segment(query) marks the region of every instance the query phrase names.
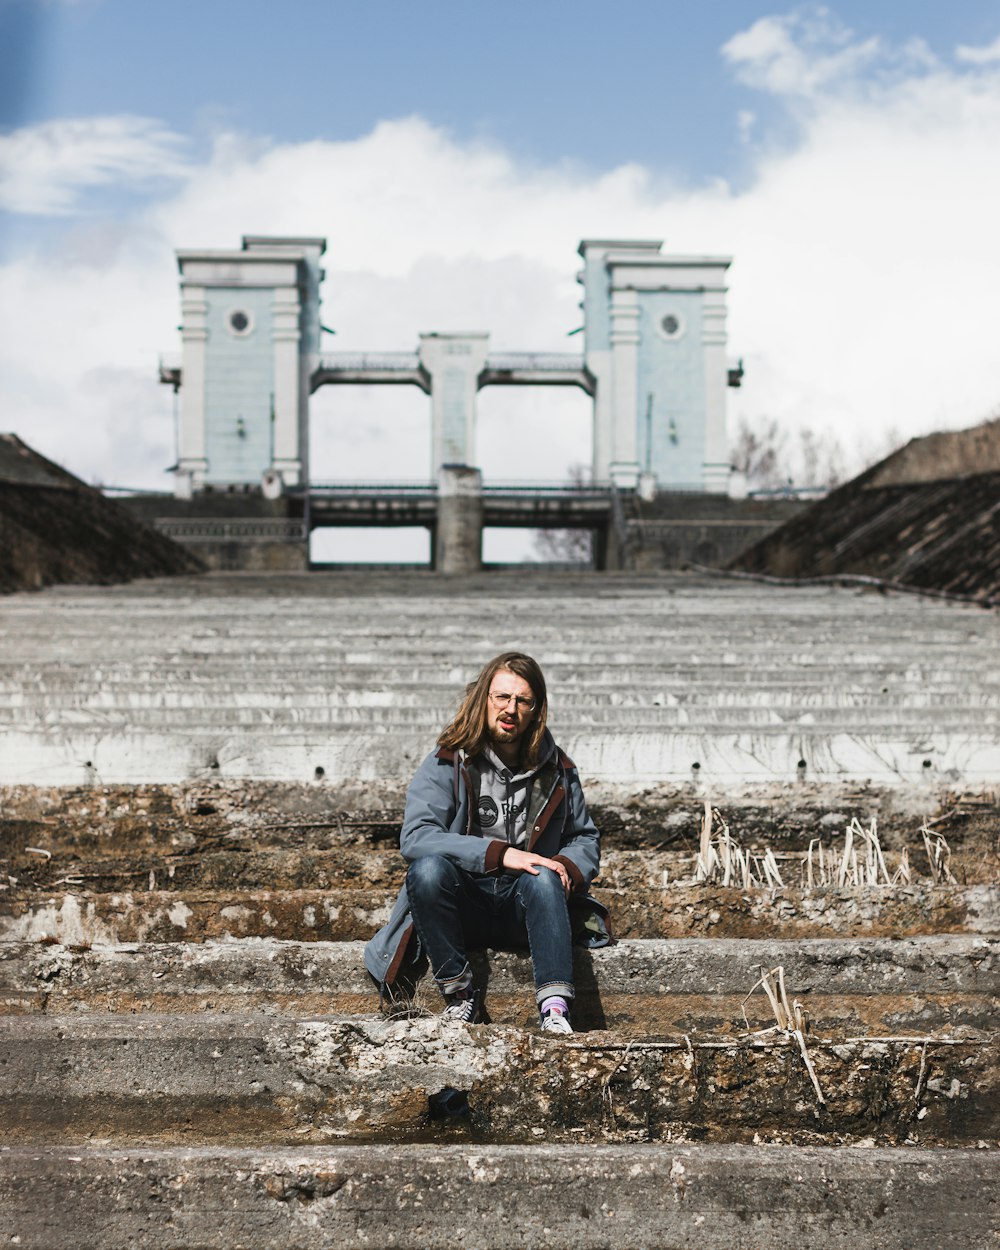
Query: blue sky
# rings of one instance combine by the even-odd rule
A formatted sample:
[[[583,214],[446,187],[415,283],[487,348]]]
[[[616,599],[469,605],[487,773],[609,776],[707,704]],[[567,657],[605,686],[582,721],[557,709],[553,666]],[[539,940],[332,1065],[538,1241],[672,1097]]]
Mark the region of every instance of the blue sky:
[[[742,110],[765,111],[774,125],[780,111],[731,74],[719,50],[733,34],[783,7],[754,0],[715,0],[710,4],[620,0],[614,5],[581,0],[569,6],[545,0],[509,0],[501,6],[440,0],[346,3],[340,0],[171,0],[0,0],[0,125],[9,128],[48,119],[124,113],[153,117],[202,144],[224,127],[280,141],[355,138],[380,120],[416,114],[460,139],[493,140],[523,160],[569,160],[604,169],[634,160],[681,179],[733,178],[747,159],[737,120]],[[1000,34],[1000,2],[993,0],[842,1],[829,7],[858,40],[880,39],[898,48],[917,38],[944,59],[959,45],[986,46]]]
[[[241,233],[321,233],[329,237],[324,312],[342,347],[412,347],[418,330],[489,329],[497,347],[566,348],[565,331],[578,324],[575,244],[586,235],[664,237],[670,250],[732,253],[730,349],[748,364],[744,389],[731,395],[730,419],[819,431],[859,461],[895,438],[976,422],[996,410],[1000,389],[994,293],[1000,261],[1000,0],[882,4],[653,3],[361,4],[201,0],[0,0],[0,304],[6,311],[0,354],[2,425],[92,480],[163,486],[174,443],[172,399],[155,381],[157,353],[177,350],[176,247],[237,245]],[[313,440],[327,476],[411,475],[426,455],[426,403],[420,395],[350,394],[350,419],[321,391]],[[480,461],[491,476],[518,476],[519,437],[533,439],[551,478],[589,455],[585,400],[568,394],[484,394]]]

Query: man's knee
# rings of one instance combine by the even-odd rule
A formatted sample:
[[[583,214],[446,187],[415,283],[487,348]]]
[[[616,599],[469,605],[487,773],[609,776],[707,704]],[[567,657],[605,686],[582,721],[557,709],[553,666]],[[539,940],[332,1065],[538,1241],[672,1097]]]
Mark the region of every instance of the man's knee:
[[[412,898],[433,896],[445,889],[454,888],[458,881],[458,869],[448,858],[438,855],[422,856],[413,861],[408,869],[406,881],[408,895]]]
[[[523,902],[527,905],[533,903],[550,904],[565,900],[565,892],[559,875],[550,869],[541,866],[537,875],[524,873],[519,884],[519,892]]]

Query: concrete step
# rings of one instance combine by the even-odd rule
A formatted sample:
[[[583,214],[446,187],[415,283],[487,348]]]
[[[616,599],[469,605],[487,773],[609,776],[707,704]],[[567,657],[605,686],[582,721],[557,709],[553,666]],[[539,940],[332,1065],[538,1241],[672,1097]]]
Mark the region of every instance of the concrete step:
[[[805,1238],[811,1250],[985,1250],[996,1237],[1000,1155],[987,1151],[720,1145],[709,1143],[612,1146],[487,1146],[437,1143],[414,1146],[274,1148],[156,1147],[128,1150],[94,1147],[16,1147],[0,1150],[0,1211],[19,1250],[77,1250],[80,1245],[126,1250],[327,1250],[331,1246],[380,1246],[388,1250],[509,1250],[514,1246],[545,1250],[649,1250],[683,1246],[687,1250],[802,1250]]]
[[[996,689],[996,677],[983,655],[957,645],[944,648],[920,645],[892,653],[888,642],[868,650],[833,646],[820,656],[814,649],[777,653],[773,643],[733,645],[732,639],[699,638],[697,648],[678,645],[647,647],[641,639],[618,638],[614,654],[595,654],[582,629],[572,662],[547,661],[546,666],[553,692],[567,695],[614,688],[616,681],[646,687],[712,688],[731,675],[739,685],[754,688],[771,684],[782,687],[801,681],[807,688],[826,680],[836,686],[853,684],[876,693],[885,685],[906,688],[923,679],[944,688],[952,671],[965,675],[980,674],[988,690]],[[141,648],[114,645],[113,656],[90,654],[84,639],[61,638],[58,651],[35,655],[29,639],[23,643],[7,637],[6,659],[0,663],[0,679],[11,688],[37,678],[49,689],[104,680],[123,686],[159,677],[174,686],[188,679],[197,686],[232,679],[242,665],[252,671],[254,681],[265,685],[286,680],[295,688],[308,689],[309,679],[336,687],[378,689],[384,685],[409,689],[424,686],[432,696],[451,697],[477,668],[475,660],[456,666],[446,648],[431,656],[406,660],[395,647],[381,656],[331,657],[329,642],[316,656],[292,652],[274,642],[274,649],[258,647],[191,655],[158,646],[155,638],[145,639]]]
[[[310,779],[321,768],[328,779],[406,778],[477,665],[497,648],[494,624],[482,619],[483,594],[505,593],[521,630],[509,643],[538,653],[553,679],[554,725],[587,777],[631,784],[670,780],[796,780],[803,759],[809,776],[914,784],[933,776],[975,786],[1000,780],[1000,736],[994,723],[999,677],[1000,624],[991,616],[952,605],[826,589],[819,593],[688,577],[541,579],[529,572],[500,581],[472,580],[458,592],[433,579],[319,580],[208,579],[167,586],[10,597],[0,609],[6,680],[24,691],[18,709],[6,699],[0,783],[173,780],[214,776]],[[543,589],[561,610],[543,619],[528,611]],[[166,705],[201,700],[213,713]],[[296,702],[295,695],[308,687],[314,698]]]
[[[735,729],[696,727],[669,731],[641,728],[631,732],[580,726],[558,736],[587,780],[636,786],[697,781],[704,786],[810,781],[919,786],[950,781],[956,788],[986,787],[1000,779],[1000,736],[992,728],[971,722],[961,729],[935,728],[931,717],[909,725],[853,727],[847,713],[837,726],[774,724]],[[265,725],[233,729],[184,726],[155,732],[124,725],[57,725],[33,729],[23,726],[7,730],[0,765],[0,785],[171,784],[214,777],[296,781],[313,780],[318,768],[330,782],[339,784],[367,780],[405,784],[429,748],[426,726],[407,729],[321,726],[311,732]]]
[[[221,699],[217,707],[196,709],[179,707],[29,708],[0,710],[0,730],[14,726],[24,735],[49,729],[106,731],[115,727],[133,736],[141,733],[216,736],[265,729],[312,736],[315,742],[329,732],[356,733],[359,726],[370,735],[412,732],[413,741],[427,743],[427,723],[447,723],[451,709],[410,708],[227,706]],[[550,726],[559,739],[599,732],[632,736],[674,731],[750,733],[800,726],[808,738],[829,737],[847,731],[861,738],[909,731],[921,738],[928,724],[929,709],[923,706],[886,708],[778,707],[763,699],[758,705],[714,707],[596,708],[573,716],[563,708]],[[932,715],[935,735],[955,730],[988,739],[1000,719],[1000,701],[995,708],[970,705],[933,708]]]
[[[418,695],[406,696],[391,688],[342,696],[334,692],[303,694],[249,690],[234,682],[227,687],[213,686],[199,693],[186,689],[111,690],[28,693],[4,698],[3,723],[51,723],[56,716],[89,717],[102,720],[109,716],[136,717],[147,724],[180,722],[211,725],[221,718],[257,724],[269,716],[277,723],[323,723],[424,724],[446,723],[454,709],[454,699],[443,698],[440,702]],[[952,720],[978,712],[995,724],[1000,700],[1000,687],[993,694],[947,691],[931,694],[924,690],[896,696],[890,704],[867,693],[792,690],[720,691],[697,695],[674,692],[650,696],[613,697],[609,694],[572,700],[560,699],[558,708],[561,724],[607,724],[627,729],[638,723],[684,724],[700,717],[713,724],[744,719],[753,724],[768,712],[782,720],[810,715],[818,722],[843,719],[845,712],[856,713],[862,725],[879,718],[885,723],[928,715]]]
[[[0,893],[0,942],[53,940],[72,945],[157,941],[200,942],[213,939],[259,937],[308,941],[339,941],[369,938],[388,918],[395,891],[357,888],[288,890],[190,889],[103,893],[61,887],[48,893],[12,888]],[[610,908],[616,935],[621,937],[668,938],[704,935],[727,937],[909,936],[938,933],[1000,934],[1000,886],[937,886],[918,884],[856,889],[827,887],[806,891],[677,884],[643,890],[594,887],[594,896]]]
[[[742,1040],[648,1039],[614,1031],[554,1038],[529,1029],[444,1022],[438,1017],[396,1020],[357,1016],[308,1019],[207,1014],[192,1015],[97,1015],[0,1017],[0,1104],[7,1145],[99,1142],[122,1145],[139,1143],[314,1144],[341,1139],[359,1142],[422,1140],[428,1131],[429,1098],[451,1088],[467,1093],[471,1128],[479,1142],[660,1140],[675,1132],[709,1140],[844,1144],[873,1139],[880,1145],[990,1144],[1000,1133],[1000,1035],[956,1039],[927,1037],[832,1041],[807,1039],[808,1066],[796,1038],[776,1033]]]
[[[34,844],[22,843],[11,856],[0,856],[0,879],[19,891],[49,891],[68,885],[95,893],[121,892],[136,889],[160,890],[215,889],[398,889],[405,877],[406,865],[395,845],[388,843],[376,848],[346,845],[333,850],[286,848],[260,849],[241,846],[229,849],[150,854],[119,847],[114,854],[85,858],[63,853],[44,859]],[[598,886],[616,889],[662,889],[667,883],[695,883],[696,851],[620,851],[604,849]],[[993,883],[999,875],[997,857],[973,850],[950,855],[950,870],[956,882],[966,885]],[[801,851],[772,851],[784,885],[796,889],[808,889],[808,855]],[[924,847],[912,844],[906,850],[912,881],[929,883],[933,880]],[[824,838],[825,854],[838,863],[844,840]],[[898,870],[900,853],[885,849],[884,858],[890,876]]]
[[[228,850],[257,854],[277,848],[290,855],[334,852],[361,865],[376,848],[396,857],[406,783],[365,782],[331,786],[325,779],[304,783],[211,780],[174,786],[7,787],[0,790],[0,855],[22,867],[33,861],[36,872],[43,866],[43,857],[23,852],[25,847],[43,848],[56,858],[118,860],[149,854],[177,861]],[[793,786],[739,786],[711,791],[699,782],[637,789],[586,782],[588,805],[604,835],[605,876],[637,850],[650,861],[650,882],[660,880],[658,856],[666,848],[696,852],[705,799],[721,811],[743,846],[770,847],[777,853],[805,850],[813,839],[822,836],[827,850],[843,841],[843,831],[854,817],[867,827],[875,818],[882,847],[897,852],[906,846],[916,875],[927,873],[919,827],[927,820],[948,839],[955,866],[960,855],[979,859],[994,880],[1000,875],[996,831],[1000,808],[993,792],[961,794],[928,781],[912,790],[843,784],[815,785],[799,779]],[[57,863],[52,878],[65,875]],[[978,876],[961,877],[960,882],[973,883]]]
[[[628,940],[598,951],[577,950],[574,1025],[579,1029],[614,1028],[638,1037],[670,1032],[699,1036],[744,1035],[747,1027],[767,1028],[775,1021],[761,990],[748,997],[763,968],[783,967],[787,994],[806,1009],[813,1034],[833,1037],[984,1030],[995,1027],[1000,989],[1000,939],[937,935],[910,939]],[[0,944],[0,1010],[8,1014],[99,1012],[132,1013],[262,1012],[291,1014],[371,1012],[376,1004],[375,988],[363,967],[361,942],[290,942],[249,939],[240,941],[96,946],[89,949],[37,943]],[[524,1025],[532,1016],[533,984],[528,956],[509,952],[475,953],[476,982],[486,988],[489,1016],[495,1023]],[[441,1006],[429,980],[421,985],[417,1000],[435,1014]]]
[[[877,679],[889,677],[897,688],[907,688],[923,681],[946,688],[952,674],[979,674],[990,691],[997,685],[996,674],[977,651],[958,643],[943,650],[921,640],[910,649],[882,647],[862,651],[844,646],[777,654],[773,643],[726,640],[725,645],[700,634],[697,649],[683,647],[672,636],[669,651],[660,643],[650,647],[646,637],[627,640],[619,633],[613,653],[595,652],[583,630],[572,661],[549,660],[545,666],[552,690],[570,697],[594,690],[674,688],[711,691],[731,681],[739,687],[835,684],[856,684],[860,690],[882,691]],[[386,686],[412,692],[424,688],[431,697],[454,698],[464,678],[476,671],[475,661],[455,664],[446,647],[429,656],[401,658],[397,647],[377,657],[332,656],[335,641],[327,638],[314,656],[293,652],[275,636],[272,647],[192,654],[158,648],[155,639],[144,639],[142,649],[131,657],[124,641],[111,657],[90,657],[68,648],[83,640],[61,638],[59,654],[28,659],[31,641],[5,639],[9,647],[0,663],[0,681],[13,691],[34,677],[51,690],[106,681],[116,687],[160,679],[172,685],[191,682],[196,688],[231,679],[242,665],[253,685],[279,686],[286,681],[305,692],[319,684],[335,689],[377,689]]]

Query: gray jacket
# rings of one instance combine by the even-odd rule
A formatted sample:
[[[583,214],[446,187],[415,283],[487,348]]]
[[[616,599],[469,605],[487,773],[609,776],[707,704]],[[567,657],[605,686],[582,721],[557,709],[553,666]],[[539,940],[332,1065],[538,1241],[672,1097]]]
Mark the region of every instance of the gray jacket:
[[[576,767],[547,734],[541,752],[543,761],[534,776],[527,805],[528,849],[563,863],[572,883],[570,904],[575,936],[589,946],[605,945],[611,940],[607,909],[586,894],[599,869],[600,835],[588,813]],[[401,852],[408,863],[426,855],[443,855],[468,872],[501,874],[500,860],[508,841],[480,834],[474,820],[479,793],[480,769],[476,760],[440,747],[423,761],[408,789],[400,840]],[[423,957],[412,922],[404,883],[386,925],[365,945],[365,965],[375,980],[387,988],[421,974]]]

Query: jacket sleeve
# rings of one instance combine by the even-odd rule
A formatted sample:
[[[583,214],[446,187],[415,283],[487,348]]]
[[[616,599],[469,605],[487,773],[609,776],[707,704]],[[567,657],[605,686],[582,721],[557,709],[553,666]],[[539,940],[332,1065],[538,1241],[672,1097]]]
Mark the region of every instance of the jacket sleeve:
[[[464,825],[456,818],[465,815],[465,785],[459,774],[459,801],[456,805],[453,765],[451,761],[440,759],[435,751],[423,761],[408,789],[400,838],[400,849],[408,863],[425,856],[436,855],[444,856],[466,871],[475,872],[491,872],[499,869],[501,856],[508,844],[504,841],[485,838],[454,831]]]
[[[559,852],[553,857],[565,866],[572,882],[574,894],[585,892],[599,872],[600,864],[600,834],[588,812],[578,772],[575,768],[568,768],[566,774],[567,794],[565,799],[566,813]]]

